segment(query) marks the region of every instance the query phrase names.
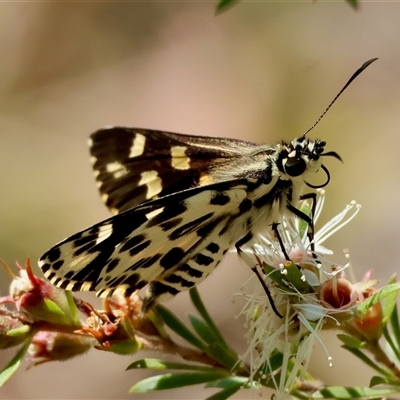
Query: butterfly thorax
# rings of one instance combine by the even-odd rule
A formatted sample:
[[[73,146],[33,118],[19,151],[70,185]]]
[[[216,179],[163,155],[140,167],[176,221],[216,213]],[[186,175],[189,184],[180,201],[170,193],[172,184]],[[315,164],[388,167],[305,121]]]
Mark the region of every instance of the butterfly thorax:
[[[318,140],[313,141],[301,138],[288,143],[284,142],[273,147],[269,146],[261,146],[254,154],[246,156],[253,161],[251,165],[247,164],[247,195],[246,199],[248,206],[242,213],[239,209],[230,230],[231,238],[231,245],[236,241],[250,232],[252,237],[250,242],[257,241],[257,235],[270,229],[272,223],[280,223],[282,215],[295,216],[288,209],[289,204],[295,207],[304,191],[306,184],[320,169],[321,163],[320,155],[323,151],[325,143]]]

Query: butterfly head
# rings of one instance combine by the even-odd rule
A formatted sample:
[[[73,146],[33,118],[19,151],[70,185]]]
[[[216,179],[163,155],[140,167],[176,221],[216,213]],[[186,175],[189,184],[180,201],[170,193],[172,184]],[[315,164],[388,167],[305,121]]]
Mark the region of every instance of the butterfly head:
[[[283,144],[278,163],[279,169],[291,179],[302,176],[300,177],[305,180],[306,185],[312,188],[320,188],[325,186],[329,183],[330,177],[329,171],[322,163],[321,157],[328,156],[334,157],[341,161],[342,161],[339,155],[335,152],[324,152],[326,142],[318,139],[314,140],[309,140],[303,136],[294,140],[289,144]],[[320,168],[323,169],[327,176],[325,183],[316,186],[307,182],[305,178],[315,174]]]

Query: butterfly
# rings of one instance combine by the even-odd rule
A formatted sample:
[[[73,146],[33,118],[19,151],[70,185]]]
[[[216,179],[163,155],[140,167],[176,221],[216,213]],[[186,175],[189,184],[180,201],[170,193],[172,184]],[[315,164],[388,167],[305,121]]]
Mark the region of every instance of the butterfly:
[[[119,127],[104,128],[92,134],[89,142],[92,164],[101,197],[114,216],[77,233],[54,246],[40,258],[39,265],[47,278],[57,287],[74,291],[96,291],[101,298],[117,293],[127,296],[148,285],[143,305],[144,310],[200,283],[211,273],[230,249],[239,249],[256,243],[259,234],[278,225],[283,215],[305,219],[312,228],[312,218],[302,213],[297,207],[299,200],[313,196],[303,192],[308,187],[313,189],[328,185],[330,177],[329,172],[322,162],[326,156],[341,159],[336,152],[325,152],[326,141],[308,139],[307,134],[321,119],[348,85],[376,59],[372,59],[363,64],[353,75],[319,118],[303,135],[289,142],[282,142],[274,145],[260,144],[234,139],[186,135],[155,130]],[[328,177],[321,186],[309,183],[321,168]]]

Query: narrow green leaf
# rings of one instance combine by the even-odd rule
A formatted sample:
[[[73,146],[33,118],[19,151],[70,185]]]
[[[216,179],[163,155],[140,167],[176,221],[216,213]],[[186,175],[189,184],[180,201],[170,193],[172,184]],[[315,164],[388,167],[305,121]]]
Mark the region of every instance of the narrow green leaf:
[[[258,376],[267,375],[269,376],[278,369],[282,367],[283,359],[283,354],[279,352],[277,352],[270,357],[269,360],[264,363],[259,369],[254,376]]]
[[[168,327],[177,334],[191,344],[204,352],[207,346],[181,321],[171,312],[163,306],[157,304],[156,311],[160,316]]]
[[[55,302],[48,298],[44,298],[44,300],[43,301],[49,311],[50,312],[56,315],[61,318],[65,318],[65,313]]]
[[[237,363],[238,358],[237,354],[223,343],[220,342],[214,331],[207,323],[193,315],[189,315],[189,318],[192,325],[197,334],[208,344],[208,347],[204,350],[220,363],[225,366],[229,368],[233,368]]]
[[[387,342],[387,344],[392,350],[398,361],[399,359],[400,361],[400,349],[398,346],[398,337],[394,337],[396,336],[390,333],[388,329],[388,326],[384,326],[382,330],[383,335],[385,338]],[[395,341],[396,339],[396,343]]]
[[[246,385],[249,381],[249,377],[229,376],[231,377],[224,378],[214,381],[213,381],[206,385],[206,387],[216,387],[225,389],[238,385],[242,386]]]
[[[328,387],[314,393],[311,397],[311,399],[322,399],[327,398],[332,399],[332,398],[336,399],[347,400],[362,398],[378,398],[392,394],[397,393],[397,389],[376,389],[364,387],[333,387]]]
[[[72,292],[66,289],[65,293],[67,300],[69,308],[71,318],[74,325],[79,326],[81,325],[79,314],[79,311],[75,302]]]
[[[219,14],[226,11],[236,3],[240,0],[220,0],[218,4],[216,9],[216,13]]]
[[[23,336],[25,339],[26,334],[30,333],[30,332],[32,329],[33,328],[29,325],[23,325],[16,328],[12,329],[7,332],[7,336],[14,337]]]
[[[238,386],[238,384],[235,386],[230,387],[218,392],[213,395],[206,398],[206,400],[225,400],[229,398],[241,389],[241,385],[239,384]]]
[[[356,349],[364,348],[365,347],[365,343],[358,339],[354,337],[348,335],[342,334],[338,334],[337,336],[339,340],[340,340],[347,346]]]
[[[372,296],[368,298],[360,304],[357,308],[358,312],[363,313],[364,313],[375,304],[379,302],[385,298],[400,290],[400,283],[393,283],[395,284],[390,284],[382,288]]]
[[[361,351],[358,349],[352,348],[346,345],[341,346],[350,352],[369,366],[381,374],[386,376],[389,375],[388,371],[381,367]]]
[[[219,380],[211,382],[205,386],[208,387],[216,387],[224,389],[208,397],[206,400],[223,400],[227,399],[242,388],[248,383],[248,378],[242,377],[237,377],[231,376],[233,377],[223,378]]]
[[[310,397],[310,395],[301,391],[295,389],[290,391],[290,395],[296,399],[301,400],[309,400],[313,398],[314,397]]]
[[[400,387],[400,381],[397,379],[392,379],[387,377],[377,376],[373,376],[370,381],[370,385],[369,386],[371,387],[382,384],[394,386]]]
[[[208,344],[213,344],[217,342],[218,338],[213,329],[209,327],[209,325],[202,320],[193,315],[189,315],[189,319],[192,325],[192,326],[198,335]]]
[[[127,367],[127,370],[134,369],[142,369],[165,370],[189,370],[207,372],[222,371],[217,368],[195,365],[191,364],[177,363],[164,361],[159,359],[149,358],[144,359],[138,360],[134,362]]]
[[[26,342],[20,349],[15,356],[0,373],[0,387],[17,371],[21,364],[30,344],[30,340],[27,340]]]
[[[399,294],[399,291],[394,291],[393,293],[386,297],[382,308],[383,316],[382,322],[384,326],[389,322],[394,310],[397,303],[397,299]],[[395,283],[394,278],[393,276],[389,281],[389,284]]]
[[[358,0],[346,0],[353,9],[358,9]]]
[[[130,388],[130,393],[142,393],[151,391],[177,388],[192,385],[200,384],[220,379],[227,376],[227,372],[218,371],[199,373],[166,374],[147,378],[138,382]]]
[[[210,355],[221,364],[230,369],[240,368],[240,363],[238,363],[238,358],[237,354],[231,351],[225,347],[220,345],[219,341],[209,345],[206,351]]]
[[[397,349],[400,349],[400,329],[399,314],[397,305],[395,305],[394,309],[391,315],[390,322],[390,326],[393,334],[392,336],[395,341],[396,341],[397,345]]]
[[[194,305],[196,309],[204,320],[208,325],[214,332],[220,343],[227,347],[229,347],[225,341],[217,326],[209,314],[204,304],[196,287],[194,287],[189,291],[191,300]]]

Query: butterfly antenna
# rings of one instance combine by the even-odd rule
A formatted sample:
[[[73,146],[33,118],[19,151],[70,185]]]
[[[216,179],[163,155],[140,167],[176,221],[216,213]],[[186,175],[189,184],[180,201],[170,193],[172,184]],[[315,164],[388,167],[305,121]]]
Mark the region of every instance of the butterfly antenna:
[[[302,138],[304,138],[307,134],[309,132],[317,125],[336,101],[345,90],[353,81],[356,77],[360,75],[368,66],[378,59],[379,58],[374,58],[367,61],[352,75],[348,81],[344,86],[334,98],[325,110],[315,122],[303,133]]]

